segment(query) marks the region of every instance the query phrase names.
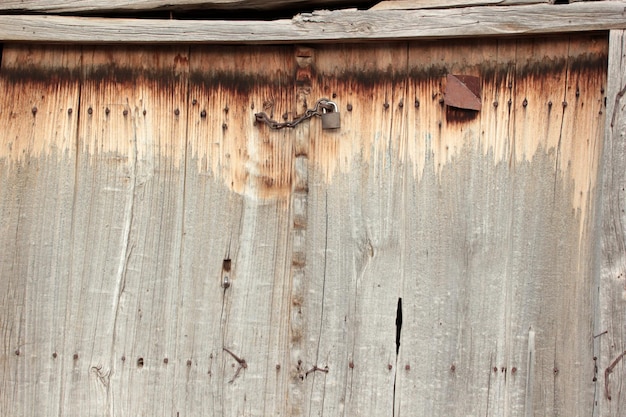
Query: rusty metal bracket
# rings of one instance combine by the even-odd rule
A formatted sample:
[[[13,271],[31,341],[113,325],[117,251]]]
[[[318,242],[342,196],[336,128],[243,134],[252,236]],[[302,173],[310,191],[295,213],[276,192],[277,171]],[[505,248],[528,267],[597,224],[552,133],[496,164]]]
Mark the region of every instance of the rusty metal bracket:
[[[455,75],[447,74],[446,87],[444,94],[444,101],[447,106],[463,109],[476,111],[480,111],[482,107],[481,94],[481,82],[480,77],[468,75]]]

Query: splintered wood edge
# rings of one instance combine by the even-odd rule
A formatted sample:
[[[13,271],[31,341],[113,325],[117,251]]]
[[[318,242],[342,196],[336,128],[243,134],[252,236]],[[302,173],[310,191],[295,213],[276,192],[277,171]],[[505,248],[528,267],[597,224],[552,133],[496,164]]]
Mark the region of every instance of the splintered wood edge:
[[[316,43],[338,41],[348,42],[386,40],[432,39],[450,38],[549,34],[620,29],[626,29],[626,1],[605,2],[586,2],[555,6],[550,4],[510,6],[487,6],[450,9],[360,11],[356,10],[322,11],[298,15],[291,19],[271,21],[224,21],[125,19],[61,16],[9,15],[0,16],[0,42],[99,43],[205,43],[242,44]]]

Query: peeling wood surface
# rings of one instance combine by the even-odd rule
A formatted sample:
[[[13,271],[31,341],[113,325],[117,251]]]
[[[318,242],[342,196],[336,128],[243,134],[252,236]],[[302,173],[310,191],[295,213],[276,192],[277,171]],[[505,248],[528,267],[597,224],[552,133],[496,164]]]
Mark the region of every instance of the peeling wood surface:
[[[447,9],[457,7],[482,6],[500,6],[523,5],[547,3],[552,3],[552,0],[451,0],[447,1],[425,0],[386,0],[379,3],[370,8],[370,10],[402,10],[425,9]]]
[[[595,320],[594,341],[597,353],[598,380],[602,382],[596,393],[601,415],[612,416],[624,415],[626,408],[626,399],[623,382],[625,378],[626,364],[623,359],[623,354],[626,350],[625,336],[626,332],[626,244],[626,217],[624,203],[626,184],[626,119],[624,111],[624,94],[626,90],[626,33],[622,31],[611,31],[609,43],[609,66],[607,92],[607,115],[606,132],[602,162],[603,163],[600,205],[601,221],[598,222],[597,249],[598,253],[597,292],[599,299]]]
[[[560,34],[572,32],[626,29],[626,1],[609,1],[605,2],[585,2],[556,6],[544,4],[532,6],[470,7],[457,9],[360,11],[356,10],[324,11],[301,14],[290,20],[262,21],[222,21],[130,19],[114,19],[64,16],[11,15],[0,15],[0,40],[7,42],[114,43],[208,43],[241,44],[310,43],[339,41],[396,40],[544,34]]]
[[[592,415],[603,381],[594,382],[594,355],[603,368],[613,359],[599,354],[593,318],[596,283],[592,277],[599,161],[604,136],[607,40],[604,34],[543,39],[440,42],[264,47],[44,47],[5,45],[0,79],[3,101],[0,122],[6,127],[0,145],[0,274],[2,350],[0,354],[0,414],[39,415],[315,415]],[[264,110],[277,119],[290,118],[321,97],[334,98],[340,109],[342,129],[325,132],[316,118],[292,130],[273,131],[254,122],[254,113]],[[447,73],[474,75],[482,79],[482,111],[469,113],[441,105]],[[610,378],[619,381],[620,363]]]

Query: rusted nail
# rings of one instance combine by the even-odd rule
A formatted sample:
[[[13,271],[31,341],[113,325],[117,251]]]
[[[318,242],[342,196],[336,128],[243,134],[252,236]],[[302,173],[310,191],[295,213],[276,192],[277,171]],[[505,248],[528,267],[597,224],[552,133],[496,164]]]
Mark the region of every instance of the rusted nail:
[[[223,123],[222,125],[222,129],[226,130],[228,127],[227,123]]]
[[[68,108],[68,115],[71,115],[73,112],[72,108]]]
[[[568,104],[565,100],[564,102],[563,100],[562,105],[564,108],[567,107]]]
[[[576,97],[578,98],[580,95],[580,91],[578,87],[577,88],[575,94]]]
[[[33,115],[36,115],[37,111],[38,111],[37,107],[32,107],[31,111]]]
[[[391,364],[388,364],[388,370],[392,370],[392,368],[393,368]]]
[[[251,103],[250,109],[251,108],[253,111],[255,107],[254,103]]]
[[[78,353],[74,353],[73,355],[73,359],[76,360],[80,357],[79,356]]]
[[[605,395],[610,402],[611,398],[609,387],[609,376],[617,365],[622,359],[626,353],[626,351],[623,351],[622,353],[615,358],[609,366],[605,370]]]
[[[509,108],[511,107],[512,103],[512,99],[508,99],[507,104]]]
[[[197,100],[195,99],[196,98],[192,99],[192,105],[196,105],[197,104]]]
[[[140,368],[144,366],[144,359],[141,357],[140,356],[137,360],[137,366],[140,367]]]
[[[230,112],[229,111],[229,107],[227,106],[229,105],[225,106],[224,111],[226,113]]]
[[[600,89],[601,94],[604,94],[605,90],[604,87],[601,87],[601,91]]]
[[[333,99],[337,97],[337,95],[335,91],[334,93],[333,91],[332,96]]]
[[[123,110],[123,115],[126,116],[128,115],[128,110],[126,109]]]
[[[444,98],[439,98],[438,102],[440,105],[444,105],[445,101]]]
[[[528,100],[525,98],[522,103],[523,107],[527,107],[528,103]]]
[[[606,330],[598,334],[593,336],[593,338],[596,338],[608,333],[608,330]],[[598,358],[594,357],[594,361],[595,360]]]
[[[493,104],[494,107],[497,108],[499,104],[498,101],[494,101]]]
[[[450,366],[450,370],[453,372],[455,372],[456,368],[455,364],[453,364]]]
[[[405,370],[408,371],[411,369],[410,364],[406,364],[405,366]]]
[[[93,114],[93,110],[90,106],[88,109],[88,114],[91,115]]]
[[[387,102],[386,101],[383,105],[383,106],[385,109],[385,110],[389,108],[389,103]]]
[[[444,93],[445,103],[448,106],[469,110],[480,111],[482,106],[481,95],[481,81],[479,77],[468,75],[454,75],[448,74],[446,80],[446,89]]]
[[[180,112],[178,108],[177,107],[174,111],[174,114],[177,116],[179,116]]]
[[[350,361],[349,364],[349,368],[352,369],[354,368],[354,364],[353,361]]]
[[[230,350],[224,347],[223,346],[223,350],[230,354],[242,367],[247,368],[247,364],[245,360],[246,359],[241,358],[236,355]],[[300,363],[302,362],[300,361],[299,361]]]
[[[223,350],[230,354],[237,362],[239,365],[233,377],[229,382],[230,383],[231,383],[237,378],[239,374],[242,369],[247,369],[248,366],[245,360],[245,359],[239,357],[227,348],[223,347]]]
[[[163,363],[166,364],[168,364],[169,361],[167,357],[163,359]]]
[[[56,359],[58,355],[57,356],[57,352],[53,352],[52,357],[52,358]]]
[[[553,368],[553,372],[556,376],[559,372],[559,369],[556,367]]]
[[[498,370],[497,367],[493,367],[493,372],[496,373],[497,373]]]
[[[405,107],[404,106],[403,100],[400,100],[399,104],[398,102],[398,107],[401,108]]]
[[[347,109],[348,111],[352,111],[353,109],[353,108],[352,104],[347,104]]]
[[[281,369],[281,365],[280,364],[276,364],[276,370],[280,370]]]
[[[287,121],[288,119],[288,114],[286,111],[282,116],[283,120]]]
[[[441,128],[442,126],[442,122],[440,119],[438,122],[438,127]]]
[[[228,275],[224,275],[222,285],[223,288],[226,289],[230,287],[230,283]]]
[[[20,354],[20,350],[18,349],[16,349],[15,352],[14,352],[16,356],[19,356]]]
[[[414,106],[415,108],[419,108],[420,105],[420,101],[417,99],[415,99]]]
[[[108,115],[109,115],[110,111],[110,110],[107,106],[105,109],[105,114]]]
[[[517,368],[515,367],[513,367],[511,371],[513,374],[517,372]]]
[[[546,104],[548,104],[548,107],[552,107],[553,104],[552,101],[550,101]]]
[[[325,368],[320,368],[316,365],[315,364],[312,368],[305,372],[305,376],[309,376],[307,375],[313,372],[320,371],[318,372],[328,373],[329,369],[328,366],[323,367]]]
[[[205,116],[207,115],[206,110],[202,110],[200,114],[201,117],[203,118],[207,117]]]
[[[142,112],[143,115],[145,116],[147,113],[148,112],[144,109]]]
[[[122,355],[121,360],[123,363],[126,359],[126,357],[124,356],[123,357]]]
[[[192,366],[192,362],[189,358],[186,363],[187,367],[191,367]]]

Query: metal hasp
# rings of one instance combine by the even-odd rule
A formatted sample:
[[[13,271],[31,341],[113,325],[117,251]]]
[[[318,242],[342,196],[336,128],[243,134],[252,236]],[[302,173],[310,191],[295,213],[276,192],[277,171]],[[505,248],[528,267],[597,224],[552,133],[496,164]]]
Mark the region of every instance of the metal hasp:
[[[333,106],[333,111],[330,112],[323,108],[321,117],[322,121],[322,129],[336,129],[340,128],[340,116],[337,105],[333,101],[328,101],[327,104]]]
[[[480,77],[468,75],[454,75],[448,74],[447,79],[446,88],[444,94],[444,101],[447,106],[463,109],[478,111],[481,110],[482,105],[481,98],[481,82]]]

